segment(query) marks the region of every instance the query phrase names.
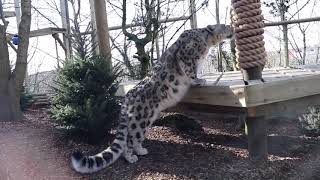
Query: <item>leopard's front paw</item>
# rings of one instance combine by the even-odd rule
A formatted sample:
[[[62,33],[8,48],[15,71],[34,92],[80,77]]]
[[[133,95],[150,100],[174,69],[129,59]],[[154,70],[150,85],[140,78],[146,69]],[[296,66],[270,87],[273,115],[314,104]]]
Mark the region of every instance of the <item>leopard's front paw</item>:
[[[140,156],[147,155],[148,154],[148,150],[145,148],[141,148],[136,150],[137,155],[142,155]]]
[[[134,163],[138,161],[138,159],[137,155],[133,155],[129,156],[126,156],[125,159],[130,163]]]

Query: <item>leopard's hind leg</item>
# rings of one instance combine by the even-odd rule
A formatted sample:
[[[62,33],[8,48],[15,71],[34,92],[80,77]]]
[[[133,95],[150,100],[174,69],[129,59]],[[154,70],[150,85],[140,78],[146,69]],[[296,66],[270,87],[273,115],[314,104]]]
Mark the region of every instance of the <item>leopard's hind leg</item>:
[[[133,137],[129,135],[128,136],[127,141],[127,145],[123,153],[123,157],[130,163],[134,163],[138,161],[138,159],[137,155],[133,154],[134,151],[133,146]]]
[[[138,129],[139,129],[136,133],[132,135],[133,137],[133,146],[134,152],[138,155],[146,155],[148,154],[148,150],[142,146],[142,144],[146,137],[148,130],[152,125],[154,121],[158,118],[159,114],[159,112],[154,110],[155,109],[150,109],[147,114],[138,125],[139,126]],[[149,117],[147,116],[148,114],[149,116]]]

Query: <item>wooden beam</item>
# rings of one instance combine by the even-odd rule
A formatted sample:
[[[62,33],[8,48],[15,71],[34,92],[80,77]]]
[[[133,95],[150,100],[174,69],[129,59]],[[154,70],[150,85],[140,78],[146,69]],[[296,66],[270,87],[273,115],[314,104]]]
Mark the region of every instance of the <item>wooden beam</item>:
[[[164,23],[178,21],[187,20],[190,18],[187,16],[182,16],[180,17],[176,17],[172,18],[164,19],[159,20],[159,23]],[[126,28],[137,27],[137,26],[141,26],[142,25],[138,23],[135,23],[131,24],[126,24]],[[122,26],[120,25],[118,26],[109,27],[109,31],[114,30],[118,30],[122,28]]]
[[[59,37],[58,33],[54,33],[53,35],[52,33],[52,36],[59,44],[63,49],[65,51],[66,51],[66,47],[65,47],[63,42]]]
[[[315,21],[320,21],[320,17],[315,17],[311,18],[307,18],[303,19],[291,20],[286,21],[274,22],[269,22],[265,23],[265,27],[276,26],[285,25],[286,23],[286,25],[290,24],[303,23]]]
[[[187,16],[182,16],[180,17],[176,17],[172,18],[164,19],[159,20],[159,23],[164,23],[178,21],[188,20],[190,18]],[[109,31],[115,30],[119,30],[122,29],[122,26],[120,25],[116,26],[113,26],[109,27]],[[126,28],[136,27],[141,26],[141,24],[137,24],[135,23],[133,24],[126,24]],[[85,32],[81,33],[81,35],[92,34],[92,32],[88,31],[90,32]]]
[[[4,18],[6,18],[15,17],[16,15],[17,14],[13,11],[4,11],[3,14],[4,14]],[[1,15],[0,18],[2,18]]]
[[[47,35],[51,35],[59,33],[64,33],[67,31],[63,28],[58,28],[48,27],[50,28],[46,28],[30,31],[30,38],[35,37],[43,36]],[[14,35],[15,34],[11,34],[7,33],[7,40],[10,41],[11,39]]]
[[[30,37],[36,37],[48,35],[51,35],[59,33],[65,33],[66,31],[66,29],[62,28],[54,28],[51,27],[47,28],[41,29],[30,31]]]

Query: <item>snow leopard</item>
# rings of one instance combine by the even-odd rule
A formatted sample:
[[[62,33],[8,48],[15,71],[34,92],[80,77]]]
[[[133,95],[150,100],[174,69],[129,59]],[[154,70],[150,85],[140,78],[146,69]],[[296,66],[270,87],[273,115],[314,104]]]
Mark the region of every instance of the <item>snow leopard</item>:
[[[158,117],[160,112],[177,104],[185,96],[191,85],[201,85],[205,84],[205,80],[197,78],[197,68],[200,60],[205,57],[212,46],[226,39],[234,37],[233,29],[228,25],[220,24],[218,25],[209,25],[204,28],[198,28],[185,30],[178,38],[162,55],[158,61],[154,66],[150,75],[144,79],[126,94],[122,103],[117,130],[114,141],[108,148],[97,154],[92,156],[85,156],[79,151],[72,154],[71,160],[73,168],[78,172],[83,173],[92,173],[102,169],[113,163],[121,156],[125,158],[130,163],[134,163],[138,161],[138,156],[140,156],[148,154],[148,150],[142,146],[144,140],[148,129]]]

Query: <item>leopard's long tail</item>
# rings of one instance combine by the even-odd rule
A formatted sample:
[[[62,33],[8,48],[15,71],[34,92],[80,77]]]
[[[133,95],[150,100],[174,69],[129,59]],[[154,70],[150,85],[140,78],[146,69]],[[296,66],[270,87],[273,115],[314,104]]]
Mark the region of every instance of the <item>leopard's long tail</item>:
[[[120,123],[118,127],[118,129],[115,140],[113,142],[110,147],[95,155],[91,156],[85,156],[80,152],[75,152],[73,153],[71,158],[72,162],[72,166],[77,172],[84,173],[91,173],[96,172],[112,164],[113,163],[120,157],[124,150],[126,146],[127,142],[127,133],[128,135],[127,122],[125,116],[121,113]]]

